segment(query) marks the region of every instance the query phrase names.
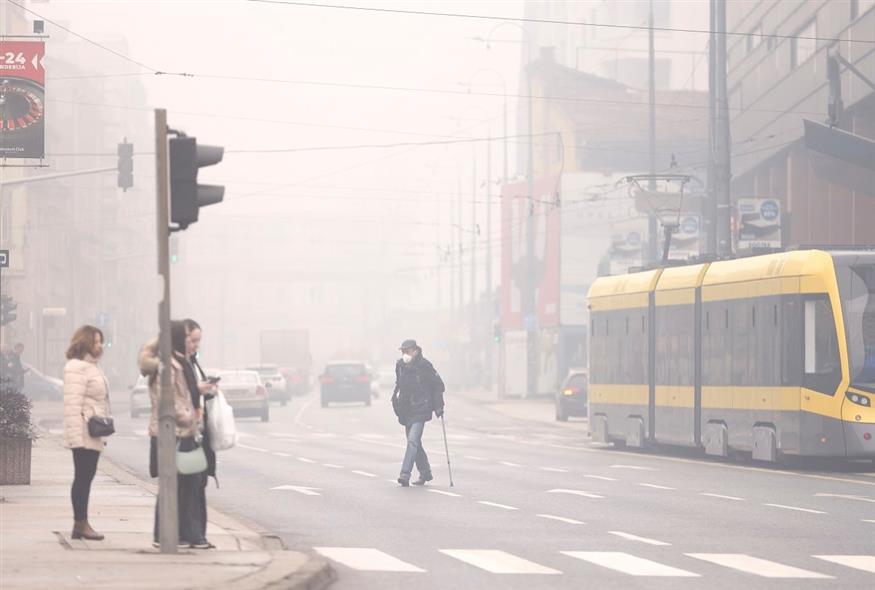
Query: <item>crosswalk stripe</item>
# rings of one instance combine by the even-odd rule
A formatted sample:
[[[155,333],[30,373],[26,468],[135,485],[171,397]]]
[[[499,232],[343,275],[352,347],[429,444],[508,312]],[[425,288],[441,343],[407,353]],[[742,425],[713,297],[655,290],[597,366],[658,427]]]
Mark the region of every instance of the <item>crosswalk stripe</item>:
[[[815,558],[871,573],[875,573],[875,556],[869,555],[814,555]]]
[[[698,574],[642,558],[623,552],[595,552],[573,551],[562,551],[564,555],[585,561],[634,576],[675,577],[700,577]]]
[[[397,572],[422,573],[427,571],[373,548],[325,547],[315,547],[314,550],[327,558],[359,571]]]
[[[653,539],[642,537],[632,534],[619,531],[607,531],[611,534],[627,540],[642,542],[643,543],[658,546],[669,546],[670,543],[660,541]]]
[[[743,554],[721,554],[699,553],[687,553],[688,556],[725,567],[768,578],[805,578],[830,579],[833,577],[822,574]]]
[[[562,572],[533,562],[500,550],[441,550],[441,553],[491,573],[500,574],[561,574]]]

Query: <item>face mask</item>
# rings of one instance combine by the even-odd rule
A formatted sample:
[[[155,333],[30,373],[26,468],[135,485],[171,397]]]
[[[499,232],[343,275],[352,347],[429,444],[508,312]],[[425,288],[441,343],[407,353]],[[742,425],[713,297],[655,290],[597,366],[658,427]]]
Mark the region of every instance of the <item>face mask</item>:
[[[411,362],[413,358],[412,355],[408,354],[409,353],[405,353],[402,355],[402,359],[404,363],[409,363]]]

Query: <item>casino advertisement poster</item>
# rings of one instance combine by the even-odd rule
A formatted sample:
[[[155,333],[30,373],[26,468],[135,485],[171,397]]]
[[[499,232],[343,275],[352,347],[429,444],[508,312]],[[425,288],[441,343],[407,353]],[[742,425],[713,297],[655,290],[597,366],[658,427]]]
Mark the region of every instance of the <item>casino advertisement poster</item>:
[[[45,43],[41,41],[14,41],[0,40],[0,158],[43,158],[45,154],[45,72],[43,63],[45,55]]]

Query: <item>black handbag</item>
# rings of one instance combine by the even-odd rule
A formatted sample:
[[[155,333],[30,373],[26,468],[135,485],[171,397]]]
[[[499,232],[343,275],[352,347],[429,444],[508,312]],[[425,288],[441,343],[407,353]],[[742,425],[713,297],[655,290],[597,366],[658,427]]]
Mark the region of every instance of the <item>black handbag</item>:
[[[104,417],[92,416],[87,423],[89,435],[96,438],[110,436],[115,432],[113,417]]]

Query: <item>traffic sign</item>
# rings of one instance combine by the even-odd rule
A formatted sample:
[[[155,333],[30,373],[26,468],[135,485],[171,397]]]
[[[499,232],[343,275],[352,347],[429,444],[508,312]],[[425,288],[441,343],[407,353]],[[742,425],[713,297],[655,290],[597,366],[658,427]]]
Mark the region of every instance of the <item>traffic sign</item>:
[[[10,259],[9,256],[9,250],[0,250],[0,268],[8,268]]]

